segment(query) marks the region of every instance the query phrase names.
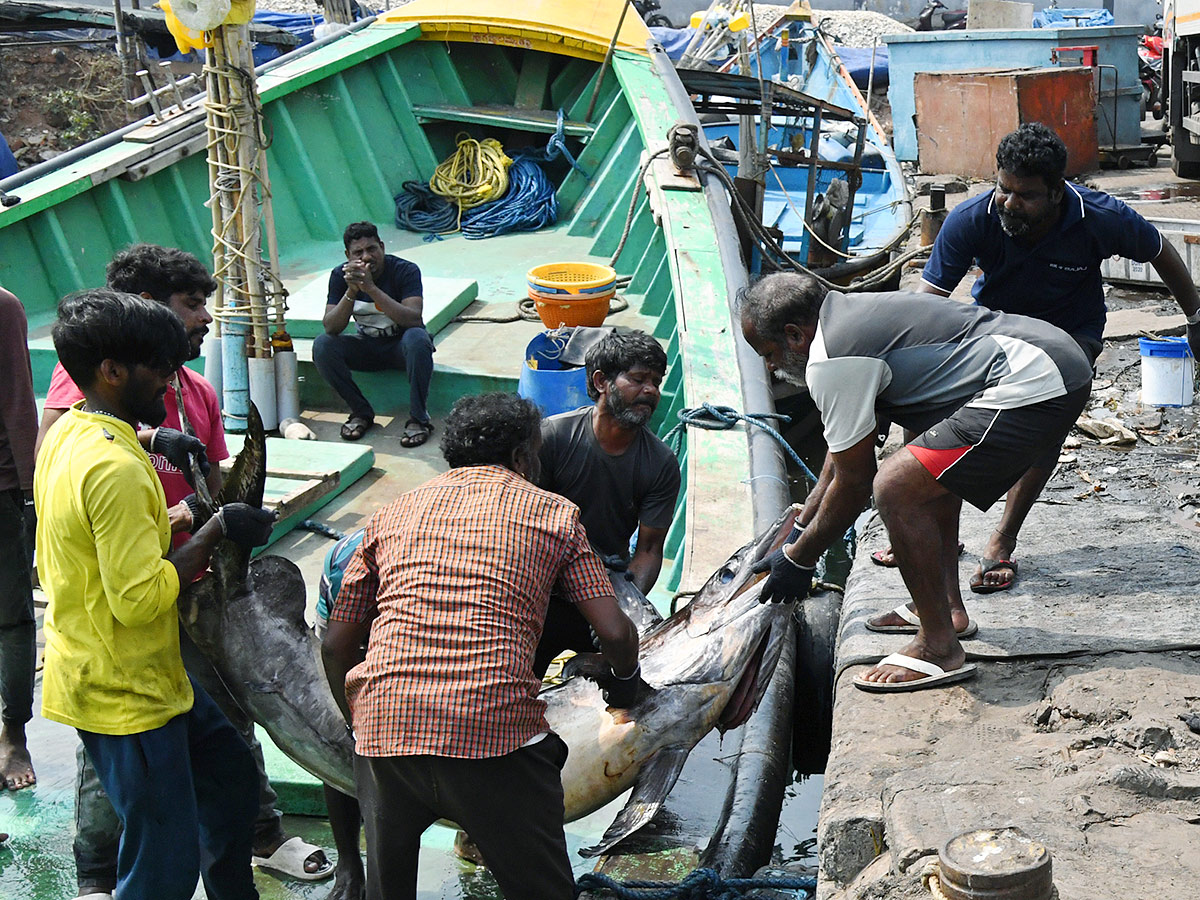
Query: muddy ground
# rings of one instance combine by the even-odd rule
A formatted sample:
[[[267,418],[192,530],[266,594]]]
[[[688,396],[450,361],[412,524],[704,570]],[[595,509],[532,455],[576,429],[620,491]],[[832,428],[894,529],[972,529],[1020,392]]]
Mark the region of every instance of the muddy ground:
[[[126,124],[127,120],[121,89],[120,66],[114,53],[79,47],[17,47],[0,45],[0,129],[22,168],[32,166]]]

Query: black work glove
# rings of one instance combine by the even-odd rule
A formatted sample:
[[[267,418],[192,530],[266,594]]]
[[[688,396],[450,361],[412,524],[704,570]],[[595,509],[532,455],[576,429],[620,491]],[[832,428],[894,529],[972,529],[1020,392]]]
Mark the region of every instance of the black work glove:
[[[618,678],[600,653],[578,653],[564,664],[563,677],[579,675],[595,682],[600,688],[607,705],[617,708],[628,708],[634,705],[640,697],[654,690],[640,678],[640,664],[628,678]]]
[[[758,562],[751,570],[756,574],[770,570],[770,575],[766,581],[759,596],[759,602],[790,602],[803,600],[811,591],[815,567],[803,566],[791,560],[781,547]]]
[[[1200,360],[1200,324],[1192,325],[1188,324],[1186,331],[1187,341],[1191,350],[1192,354],[1195,359]]]
[[[268,542],[277,513],[239,502],[224,504],[216,514],[221,525],[223,533],[228,539],[247,549],[263,545]]]
[[[150,443],[150,451],[161,455],[170,463],[181,471],[190,486],[195,487],[191,464],[189,456],[194,454],[202,474],[207,477],[210,471],[210,465],[207,459],[205,445],[197,438],[178,430],[159,426],[153,433]]]
[[[187,506],[191,517],[191,524],[188,530],[193,532],[196,528],[199,520],[200,508],[198,499],[195,492],[184,497],[180,502]]]

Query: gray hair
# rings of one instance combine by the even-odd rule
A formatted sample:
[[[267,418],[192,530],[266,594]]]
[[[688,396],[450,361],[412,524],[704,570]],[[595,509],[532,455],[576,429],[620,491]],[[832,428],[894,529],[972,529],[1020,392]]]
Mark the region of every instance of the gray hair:
[[[739,292],[737,302],[743,321],[747,322],[761,339],[777,342],[783,342],[785,324],[808,325],[815,323],[828,290],[812,276],[796,273],[774,273],[761,278]]]

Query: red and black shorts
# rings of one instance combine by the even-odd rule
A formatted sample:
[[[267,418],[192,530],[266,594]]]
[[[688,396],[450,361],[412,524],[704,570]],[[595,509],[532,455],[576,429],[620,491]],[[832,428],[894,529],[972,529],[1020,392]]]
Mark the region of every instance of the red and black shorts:
[[[1064,395],[1021,408],[998,410],[963,406],[920,434],[906,446],[943,487],[979,509],[987,510],[1030,468],[1058,450],[1089,399],[1091,383]]]

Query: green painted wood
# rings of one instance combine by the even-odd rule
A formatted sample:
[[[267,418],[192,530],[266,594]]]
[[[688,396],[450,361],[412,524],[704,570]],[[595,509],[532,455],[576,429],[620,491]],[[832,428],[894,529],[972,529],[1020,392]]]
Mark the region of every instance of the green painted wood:
[[[445,104],[470,107],[472,100],[456,67],[442,46],[431,42],[417,42],[406,48],[404,53],[395,56],[402,73],[402,80],[411,102],[415,104]]]
[[[419,25],[408,23],[399,24],[378,22],[316,50],[305,56],[260,75],[257,80],[261,100],[264,105],[314,84],[339,71],[343,71],[417,39],[421,36]]]
[[[525,53],[523,59],[514,95],[514,106],[520,109],[539,110],[543,108],[548,90],[548,82],[552,57],[547,53]]]
[[[587,176],[574,169],[568,172],[557,193],[561,209],[567,214],[574,212],[578,203],[591,186],[591,182],[600,171],[606,157],[621,139],[624,132],[634,128],[627,105],[619,98],[603,110],[590,140],[576,156],[577,163]]]
[[[446,54],[454,64],[472,104],[513,104],[518,78],[514,61],[524,56],[523,52],[491,44],[475,44],[451,43],[446,46]]]
[[[549,88],[551,108],[570,108],[590,83],[597,70],[597,63],[585,60],[572,58],[565,61],[560,70],[553,75]]]
[[[423,275],[423,315],[426,327],[435,336],[479,297],[479,285],[475,279]],[[329,273],[327,269],[291,291],[288,301],[288,329],[293,338],[312,338],[323,332],[321,322],[327,306]],[[331,270],[337,261],[337,257],[332,251],[329,255]],[[348,328],[353,329],[353,322]]]
[[[275,524],[268,544],[254,551],[258,554],[287,534],[301,522],[328,504],[371,469],[375,460],[374,451],[368,443],[358,443],[314,441],[296,441],[269,437],[266,444],[268,469],[311,472],[317,477],[325,472],[339,472],[339,481],[334,490],[320,497]],[[227,433],[226,442],[231,455],[236,456],[243,447],[244,434]]]

